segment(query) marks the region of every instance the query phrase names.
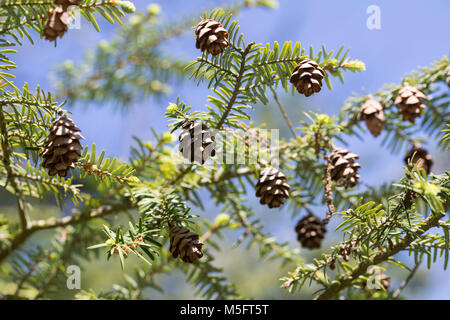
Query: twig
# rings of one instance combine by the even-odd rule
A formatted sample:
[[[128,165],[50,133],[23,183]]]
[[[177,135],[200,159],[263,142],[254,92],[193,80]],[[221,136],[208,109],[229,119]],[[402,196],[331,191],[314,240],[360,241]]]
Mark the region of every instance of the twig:
[[[282,105],[275,90],[271,87],[270,88],[273,94],[275,100],[284,118],[287,123],[289,128],[294,136],[294,137],[298,137],[298,136],[292,123],[288,116],[286,111]]]
[[[408,284],[415,274],[422,262],[422,260],[420,260],[411,271],[408,276],[401,284],[399,288],[393,293],[392,297],[396,299],[396,297],[397,299],[403,290]]]

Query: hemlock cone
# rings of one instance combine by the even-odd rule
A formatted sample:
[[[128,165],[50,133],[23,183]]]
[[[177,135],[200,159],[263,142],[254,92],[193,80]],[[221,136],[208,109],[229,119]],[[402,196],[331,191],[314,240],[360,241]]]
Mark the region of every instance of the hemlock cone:
[[[283,173],[276,169],[272,167],[265,167],[261,172],[260,177],[256,185],[256,197],[260,197],[260,204],[264,205],[268,205],[269,208],[276,208],[281,206],[289,196],[290,185],[286,183],[287,178]]]
[[[295,228],[297,235],[297,239],[301,244],[304,248],[311,249],[316,249],[321,247],[321,243],[327,230],[325,226],[320,219],[311,213],[309,213],[300,220],[297,224]]]
[[[201,258],[203,254],[201,250],[203,245],[199,240],[199,236],[195,233],[186,228],[175,226],[170,229],[169,238],[170,236],[170,251],[175,259],[179,256],[184,262],[188,263],[192,263],[196,261]]]
[[[331,172],[331,179],[336,182],[337,186],[342,186],[346,188],[350,188],[356,186],[358,182],[360,175],[356,172],[360,169],[360,164],[355,161],[359,159],[359,156],[343,148],[335,148],[330,156],[331,163],[332,167]]]
[[[372,98],[370,98],[364,102],[361,107],[358,116],[358,120],[364,120],[366,124],[368,129],[374,137],[377,137],[381,132],[384,124],[385,118],[383,110],[383,106],[376,100]]]
[[[303,94],[307,97],[311,96],[311,95],[320,91],[322,87],[322,81],[325,76],[323,69],[313,60],[305,59],[300,62],[293,70],[290,78],[290,82],[294,85],[299,93]]]
[[[200,21],[196,27],[195,33],[196,37],[196,48],[201,50],[202,52],[206,51],[214,56],[215,56],[223,52],[225,48],[229,45],[228,38],[228,31],[224,28],[223,28],[221,23],[216,21],[212,19],[204,19]]]
[[[69,12],[65,11],[61,6],[52,10],[51,15],[47,21],[46,21],[43,33],[45,39],[51,41],[55,41],[58,37],[62,38],[65,33],[68,29],[69,24],[71,20],[71,16]]]
[[[191,162],[196,161],[202,164],[210,157],[215,157],[215,138],[209,130],[206,124],[198,122],[192,121],[188,121],[183,124],[181,132],[179,136],[179,150],[185,158],[191,161]]]
[[[432,157],[428,152],[427,150],[421,148],[419,144],[414,144],[410,151],[407,154],[404,159],[406,165],[410,166],[410,163],[418,168],[422,168],[426,171],[427,175],[430,174],[431,168],[433,164]]]
[[[407,84],[400,89],[398,94],[394,102],[394,104],[398,106],[398,110],[404,120],[410,121],[411,123],[415,123],[415,118],[420,117],[421,113],[426,107],[423,101],[428,98],[420,91],[416,88]]]
[[[80,134],[80,130],[71,119],[65,116],[61,116],[54,121],[50,130],[50,133],[44,144],[44,149],[42,154],[43,160],[43,167],[49,169],[48,173],[51,177],[57,174],[61,177],[66,177],[69,169],[74,167],[74,163],[77,162],[81,155],[82,147],[79,140],[85,138]]]

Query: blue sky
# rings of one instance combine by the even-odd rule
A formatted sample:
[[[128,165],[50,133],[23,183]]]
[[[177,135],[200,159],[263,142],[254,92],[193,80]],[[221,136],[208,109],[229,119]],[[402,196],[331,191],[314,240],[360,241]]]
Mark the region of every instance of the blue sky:
[[[256,9],[246,10],[239,15],[240,24],[247,40],[264,43],[269,42],[300,41],[305,48],[311,45],[318,50],[324,43],[328,49],[337,49],[342,45],[350,49],[349,56],[366,62],[367,71],[357,74],[345,73],[345,85],[333,80],[334,90],[324,89],[320,94],[298,101],[302,109],[317,109],[336,115],[347,97],[356,92],[360,94],[374,92],[387,83],[399,83],[404,74],[449,54],[450,4],[449,0],[417,1],[406,0],[364,1],[309,0],[305,1],[281,0],[278,10]],[[178,96],[192,106],[204,106],[208,92],[206,89],[187,82],[176,87],[169,97],[156,100],[149,98],[134,104],[127,113],[116,112],[109,104],[100,105],[90,104],[86,109],[83,103],[77,104],[73,110],[73,118],[83,130],[88,143],[96,141],[98,148],[105,148],[108,153],[125,159],[128,154],[133,134],[145,139],[151,137],[149,127],[153,126],[159,131],[167,129],[167,123],[163,116],[166,106]],[[59,41],[58,48],[54,48],[49,42],[37,40],[34,46],[26,42],[14,59],[18,64],[16,85],[28,81],[32,87],[38,84],[46,90],[51,90],[49,71],[56,65],[68,60],[80,61],[86,49],[93,47],[101,40],[110,38],[117,26],[101,23],[102,32],[98,33],[84,20],[80,30],[72,30]],[[349,140],[352,151],[360,154],[361,171],[364,181],[374,185],[400,177],[403,154],[403,149],[398,156],[390,156],[371,135],[367,135],[365,142]],[[228,1],[186,1],[166,0],[153,2],[161,4],[164,19],[169,22],[181,14],[200,13],[204,8]],[[437,298],[450,299],[450,281],[449,272],[442,272],[442,266],[437,264],[429,276],[430,286],[418,293],[417,298]],[[192,30],[188,30],[183,37],[167,42],[164,47],[173,55],[194,60],[199,54],[194,45]],[[381,12],[381,30],[369,30],[366,26],[367,15],[366,10],[369,5],[379,5]],[[434,151],[435,163],[434,171],[439,173],[448,168],[449,161],[430,146],[430,151]],[[292,98],[282,96],[291,115],[297,115]],[[282,216],[279,225],[291,225],[290,216]],[[139,9],[143,9],[151,2],[136,0],[135,4]],[[274,232],[283,237],[283,226]]]

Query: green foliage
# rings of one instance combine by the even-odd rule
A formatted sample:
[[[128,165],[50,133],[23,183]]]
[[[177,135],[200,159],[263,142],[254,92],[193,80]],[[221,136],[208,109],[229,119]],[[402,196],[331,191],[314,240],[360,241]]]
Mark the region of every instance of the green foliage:
[[[296,93],[289,80],[293,68],[304,59],[315,60],[326,73],[325,81],[332,90],[331,78],[337,78],[344,83],[344,71],[359,72],[365,69],[364,63],[356,59],[349,59],[344,47],[329,51],[324,47],[317,51],[298,42],[275,43],[263,45],[247,41],[233,15],[245,7],[275,7],[275,2],[264,0],[241,1],[227,10],[217,9],[205,12],[201,17],[216,19],[228,30],[230,44],[223,53],[213,57],[206,52],[189,64],[179,57],[171,57],[161,47],[165,41],[181,35],[199,21],[190,17],[177,23],[161,23],[160,8],[154,5],[132,16],[109,42],[103,42],[79,64],[69,62],[55,71],[58,97],[68,98],[71,103],[80,100],[112,101],[122,108],[137,98],[169,94],[171,80],[189,77],[201,85],[205,85],[211,90],[205,112],[187,105],[179,98],[168,106],[165,114],[171,131],[162,133],[153,132],[153,141],[143,141],[135,136],[129,161],[106,157],[106,151],[97,152],[96,143],[86,147],[68,178],[50,177],[41,166],[40,151],[56,116],[70,114],[52,96],[38,88],[32,93],[26,83],[21,90],[11,81],[14,64],[9,57],[24,36],[32,41],[31,28],[41,34],[53,2],[8,0],[0,3],[1,33],[14,41],[1,40],[0,131],[1,135],[0,168],[0,184],[17,203],[18,220],[0,216],[0,258],[7,282],[17,284],[12,291],[4,294],[5,298],[49,298],[63,280],[66,266],[70,263],[81,264],[80,257],[88,259],[104,250],[106,259],[119,261],[124,273],[124,281],[113,285],[112,290],[99,292],[87,288],[74,296],[78,299],[141,299],[147,294],[146,288],[162,291],[157,276],[180,269],[192,285],[196,296],[211,299],[242,298],[235,285],[229,282],[215,254],[223,250],[224,238],[235,236],[232,247],[258,248],[260,260],[279,262],[283,267],[295,269],[281,280],[290,293],[313,283],[319,286],[318,299],[341,298],[346,290],[348,298],[395,298],[399,295],[383,290],[367,290],[366,285],[371,278],[372,269],[383,270],[390,264],[415,273],[395,257],[401,251],[414,256],[416,265],[426,260],[428,268],[440,257],[447,269],[449,257],[449,220],[443,221],[450,202],[450,172],[427,175],[423,169],[405,168],[405,176],[396,183],[389,181],[375,188],[364,184],[348,190],[327,181],[328,155],[338,143],[345,143],[350,136],[362,137],[364,130],[357,114],[368,96],[355,96],[347,99],[337,119],[324,114],[308,113],[307,120],[295,128],[285,116],[295,138],[279,140],[279,168],[287,177],[290,187],[289,207],[294,217],[326,206],[333,219],[341,219],[335,231],[343,235],[343,240],[327,249],[308,263],[298,248],[292,248],[288,242],[279,242],[268,230],[248,201],[260,172],[272,159],[261,151],[255,152],[242,132],[257,136],[258,144],[267,145],[269,137],[258,137],[260,126],[253,124],[249,111],[259,103],[269,104],[273,96],[283,113],[276,91]],[[448,91],[443,88],[450,65],[446,57],[429,66],[406,76],[401,80],[415,86],[427,95],[427,107],[419,123],[411,124],[401,120],[393,104],[400,85],[387,86],[371,95],[382,104],[386,118],[382,145],[395,154],[412,142],[439,139],[443,151],[448,151],[449,133]],[[203,165],[188,162],[176,151],[173,135],[187,120],[204,121],[211,130],[219,129],[231,134],[224,151],[245,151],[244,163],[225,164],[217,156]],[[204,257],[193,264],[185,264],[168,253],[169,231],[172,226],[183,226],[198,234],[204,245]],[[98,1],[82,0],[81,14],[98,29],[93,13],[97,12],[111,23],[119,22],[124,12],[134,12],[134,6],[127,1]],[[71,213],[62,217],[36,218],[37,201],[67,209],[66,202],[70,200]],[[50,247],[30,247],[27,240],[41,230],[58,230]],[[207,209],[213,208],[213,215],[196,219]],[[243,142],[242,149],[228,143],[232,140]],[[130,256],[136,256],[139,263],[125,261]],[[249,162],[254,153],[257,161]]]
[[[355,96],[348,99],[344,105],[340,113],[340,120],[345,130],[345,134],[354,135],[362,138],[359,132],[364,132],[363,123],[358,122],[357,115],[362,104],[366,101],[369,96],[373,96],[384,108],[385,120],[382,141],[382,145],[387,147],[393,153],[398,153],[410,145],[411,142],[426,140],[426,137],[419,137],[418,135],[423,132],[433,138],[437,138],[442,130],[444,130],[450,116],[448,109],[450,104],[449,93],[447,88],[446,77],[448,70],[450,70],[450,62],[446,57],[435,62],[429,67],[423,68],[419,71],[414,71],[407,75],[402,79],[402,83],[407,83],[416,87],[426,95],[427,99],[425,103],[429,111],[425,112],[419,125],[415,125],[401,119],[398,115],[397,109],[393,104],[401,85],[389,85],[373,94],[362,96]],[[443,149],[448,148],[448,140],[443,140],[441,144]]]
[[[0,18],[1,24],[0,35],[9,36],[20,45],[22,40],[25,36],[31,43],[34,43],[30,31],[33,30],[42,35],[46,20],[50,17],[49,9],[54,8],[53,1],[31,0],[4,0],[0,5]],[[77,9],[84,18],[92,24],[97,31],[100,31],[97,20],[94,14],[96,13],[105,18],[108,22],[113,23],[117,22],[121,24],[121,19],[124,15],[125,10],[121,1],[107,1],[81,0]],[[123,1],[126,7],[130,7],[132,3],[128,1]],[[116,4],[122,4],[122,10],[116,7]]]

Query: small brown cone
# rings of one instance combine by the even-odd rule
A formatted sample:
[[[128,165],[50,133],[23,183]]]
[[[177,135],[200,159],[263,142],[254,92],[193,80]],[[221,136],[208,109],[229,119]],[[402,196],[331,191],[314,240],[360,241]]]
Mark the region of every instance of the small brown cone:
[[[269,208],[276,208],[281,206],[289,196],[290,185],[286,183],[287,179],[283,173],[276,169],[272,167],[265,167],[261,172],[260,177],[256,185],[256,196],[261,198],[259,203],[263,205],[268,205]]]
[[[58,37],[62,37],[68,29],[69,24],[72,18],[70,13],[64,10],[62,6],[60,6],[52,10],[51,15],[46,22],[44,27],[43,34],[45,39],[51,41],[55,41]]]
[[[398,94],[394,102],[395,105],[397,105],[399,113],[402,115],[402,119],[409,121],[414,124],[415,118],[420,117],[421,111],[425,109],[426,107],[423,101],[427,99],[426,95],[414,87],[407,84],[400,89]]]
[[[299,221],[296,226],[295,230],[297,234],[297,239],[301,244],[304,248],[311,249],[315,249],[320,248],[322,241],[327,230],[325,226],[319,218],[309,212],[308,214]]]
[[[361,107],[358,116],[358,120],[364,120],[369,130],[374,137],[377,137],[381,132],[384,124],[385,118],[382,105],[379,102],[372,98],[370,98],[364,102]]]
[[[44,148],[42,154],[43,160],[43,167],[48,169],[48,173],[51,177],[57,174],[61,177],[66,177],[69,169],[74,167],[74,163],[80,159],[82,147],[79,140],[85,138],[80,134],[80,130],[71,119],[65,116],[61,116],[53,122],[49,135],[44,144]]]
[[[223,52],[225,48],[229,45],[228,38],[228,31],[224,28],[223,28],[221,23],[216,21],[212,19],[204,19],[200,21],[196,27],[195,33],[196,37],[196,48],[201,50],[202,52],[206,51],[214,56],[215,56]]]
[[[358,173],[359,167],[360,169],[360,164],[355,161],[359,159],[359,156],[343,148],[335,148],[330,156],[331,166],[332,166],[331,173],[331,177],[332,181],[335,181],[338,186],[342,186],[346,188],[350,188],[356,186],[360,177]]]
[[[432,157],[428,152],[427,150],[421,148],[419,144],[415,143],[412,148],[407,154],[404,159],[406,165],[410,166],[410,163],[418,168],[422,168],[426,171],[427,175],[430,173],[432,165],[433,165]]]
[[[192,121],[188,121],[183,124],[181,132],[179,138],[179,150],[185,158],[191,161],[191,162],[196,161],[202,164],[210,157],[215,157],[215,138],[209,130],[206,124],[198,122]]]
[[[322,87],[322,81],[325,76],[323,69],[314,61],[309,59],[305,59],[300,62],[293,70],[290,78],[290,82],[294,85],[299,93],[303,94],[307,97],[311,96],[311,95],[320,91]]]
[[[196,261],[201,258],[203,254],[201,250],[203,245],[199,240],[199,236],[195,233],[186,228],[175,226],[170,229],[169,238],[170,236],[170,251],[173,257],[176,258],[179,256],[184,262],[188,263],[192,263]]]

